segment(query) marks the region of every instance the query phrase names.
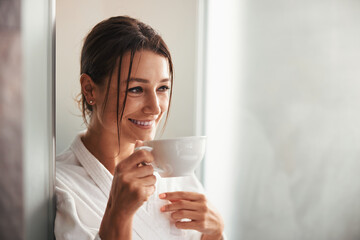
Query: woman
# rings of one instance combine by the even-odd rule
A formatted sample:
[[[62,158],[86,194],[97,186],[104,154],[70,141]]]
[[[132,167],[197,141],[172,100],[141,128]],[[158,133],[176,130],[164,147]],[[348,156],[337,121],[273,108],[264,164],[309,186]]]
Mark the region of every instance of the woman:
[[[154,139],[156,129],[164,115],[167,114],[171,99],[173,82],[173,69],[171,57],[168,48],[162,39],[152,28],[137,20],[129,17],[113,17],[98,24],[94,27],[85,40],[81,56],[81,103],[84,120],[88,127],[86,132],[79,134],[70,147],[57,158],[56,186],[57,212],[55,223],[55,231],[56,239],[157,239],[222,239],[223,223],[221,217],[207,202],[201,185],[194,176],[178,178],[162,178],[156,174],[150,164],[153,160],[152,153],[143,150],[133,151],[145,140]]]

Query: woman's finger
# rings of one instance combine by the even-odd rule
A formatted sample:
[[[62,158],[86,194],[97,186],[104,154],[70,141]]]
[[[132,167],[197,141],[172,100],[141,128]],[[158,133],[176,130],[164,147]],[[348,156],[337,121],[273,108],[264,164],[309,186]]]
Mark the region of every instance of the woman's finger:
[[[205,201],[206,199],[204,195],[199,193],[193,192],[189,192],[180,191],[176,192],[171,192],[161,193],[159,196],[160,199],[168,200],[174,202],[172,201],[177,201],[183,199],[183,200],[196,201]]]
[[[149,163],[153,162],[154,158],[151,152],[148,151],[143,149],[144,150],[139,150],[133,153],[129,159],[131,166],[138,165],[140,163]]]
[[[177,200],[179,201],[175,201],[170,204],[169,204],[162,206],[160,210],[163,212],[165,212],[176,211],[181,209],[188,210],[200,210],[203,208],[203,204],[198,203],[194,201],[184,200]]]
[[[155,191],[155,187],[156,186],[153,185],[145,187],[146,194],[149,198]]]
[[[195,221],[199,220],[203,220],[202,217],[204,215],[196,211],[190,210],[179,210],[174,212],[171,215],[172,219],[176,220],[187,219],[195,220]]]
[[[201,229],[200,224],[198,221],[177,221],[176,223],[175,221],[175,226],[180,229],[191,229],[200,231],[199,230]]]
[[[130,169],[135,169],[141,165],[143,165],[144,166],[149,164],[154,161],[154,157],[153,157],[152,153],[145,150],[139,150],[135,152],[131,155],[131,156],[117,164],[116,169],[117,172],[121,172],[126,171]]]
[[[133,169],[130,170],[131,174],[136,178],[141,178],[153,175],[154,171],[154,170],[153,166],[149,165],[144,165],[146,166],[137,167]]]
[[[154,186],[156,182],[156,180],[157,180],[155,175],[149,175],[151,176],[147,176],[142,178],[137,179],[136,181],[143,186]]]
[[[139,147],[145,145],[142,143],[144,142],[140,140],[136,140],[134,148],[135,149]]]

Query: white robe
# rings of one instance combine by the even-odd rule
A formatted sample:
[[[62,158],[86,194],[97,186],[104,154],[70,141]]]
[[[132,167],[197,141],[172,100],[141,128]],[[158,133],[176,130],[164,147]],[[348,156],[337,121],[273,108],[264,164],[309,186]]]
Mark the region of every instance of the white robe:
[[[78,134],[70,147],[56,158],[56,186],[57,210],[55,222],[55,235],[57,240],[74,239],[100,239],[98,233],[101,222],[107,203],[113,177],[109,171],[85,148]],[[169,201],[159,199],[158,195],[163,192],[180,191],[204,192],[203,187],[195,176],[172,178],[162,178],[157,174],[156,190],[154,194],[139,208],[134,217],[133,222],[132,237],[134,240],[143,239],[155,240],[160,239],[168,240],[185,239],[201,239],[201,233],[194,230],[181,230],[176,228],[174,224],[170,219],[169,214],[160,212],[160,207],[166,204]]]

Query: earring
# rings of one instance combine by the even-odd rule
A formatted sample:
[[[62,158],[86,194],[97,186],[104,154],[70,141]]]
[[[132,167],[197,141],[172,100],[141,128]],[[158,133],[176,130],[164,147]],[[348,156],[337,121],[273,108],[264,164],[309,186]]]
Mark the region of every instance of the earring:
[[[92,100],[90,100],[89,103],[91,105],[95,102]]]

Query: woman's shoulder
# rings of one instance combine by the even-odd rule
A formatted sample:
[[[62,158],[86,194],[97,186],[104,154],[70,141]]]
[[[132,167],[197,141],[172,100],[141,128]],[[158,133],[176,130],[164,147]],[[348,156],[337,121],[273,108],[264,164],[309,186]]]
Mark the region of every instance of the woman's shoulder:
[[[67,149],[58,155],[56,157],[56,174],[61,174],[62,172],[66,172],[75,170],[79,170],[83,168],[82,167],[79,161],[74,153],[71,148],[69,148]]]
[[[70,147],[68,148],[56,156],[56,164],[64,164],[74,162],[75,155],[71,149]]]
[[[63,185],[72,186],[85,183],[89,181],[91,181],[91,179],[85,169],[77,158],[75,154],[70,147],[56,157],[56,186]]]

